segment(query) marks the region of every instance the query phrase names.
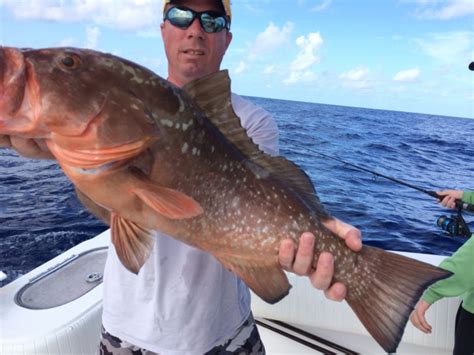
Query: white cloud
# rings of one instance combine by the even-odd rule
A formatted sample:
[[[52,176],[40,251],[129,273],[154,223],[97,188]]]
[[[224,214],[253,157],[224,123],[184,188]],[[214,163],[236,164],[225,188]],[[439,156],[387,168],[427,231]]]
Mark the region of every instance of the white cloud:
[[[251,59],[255,59],[259,56],[270,53],[281,47],[283,45],[289,42],[289,39],[294,27],[294,23],[288,22],[281,28],[280,28],[271,22],[264,31],[258,34],[254,42],[251,46],[250,54],[249,55]]]
[[[249,46],[249,52],[246,59],[247,63],[241,62],[237,68],[235,73],[240,73],[248,68],[248,63],[257,60],[262,60],[267,55],[273,53],[289,42],[290,36],[293,30],[294,24],[290,22],[288,22],[281,28],[270,22],[264,31],[258,34],[253,42]]]
[[[77,41],[76,39],[72,37],[67,37],[69,38],[65,38],[57,43],[56,46],[61,47],[73,47],[77,46]]]
[[[331,5],[332,1],[333,0],[322,0],[321,3],[318,4],[314,6],[309,10],[312,12],[320,12],[325,10]]]
[[[424,53],[444,63],[452,63],[461,60],[467,61],[471,59],[474,39],[474,32],[464,31],[456,31],[458,32],[433,33],[421,38],[414,39],[415,43],[419,46]]]
[[[296,83],[313,81],[317,78],[313,72],[309,70],[311,66],[319,62],[320,59],[317,53],[323,42],[323,40],[319,32],[315,33],[310,33],[306,36],[297,37],[296,44],[300,49],[298,54],[289,67],[290,71],[288,77],[282,82],[287,85]]]
[[[238,74],[239,74],[245,71],[247,67],[247,64],[245,62],[241,61],[238,65],[236,69],[235,68],[235,73]]]
[[[269,65],[265,67],[263,71],[263,74],[272,74],[275,70],[275,66],[273,65]]]
[[[414,69],[409,69],[398,72],[393,78],[394,81],[401,82],[410,82],[414,81],[418,78],[420,74],[420,70],[417,68],[412,68]]]
[[[291,71],[289,77],[283,82],[286,84],[290,84],[305,81],[307,82],[315,79],[315,74],[307,70],[313,65],[321,61],[317,53],[323,42],[319,32],[315,33],[309,33],[307,37],[303,36],[298,37],[296,41],[297,46],[300,47],[300,51],[294,61],[290,65],[290,69]]]
[[[320,59],[316,53],[322,45],[323,40],[319,32],[315,33],[309,33],[307,37],[303,36],[297,37],[296,43],[300,49],[296,59],[291,63],[290,67],[292,71],[299,71],[304,70],[308,68],[314,64],[319,62]]]
[[[471,0],[447,0],[443,1],[435,0],[411,0],[406,2],[418,4],[415,10],[416,17],[431,19],[449,20],[474,14],[474,2]]]
[[[343,85],[353,88],[360,89],[366,89],[371,87],[369,76],[370,70],[363,66],[361,66],[356,68],[340,74],[339,78],[343,80]]]
[[[156,26],[161,19],[160,13],[162,6],[162,0],[72,0],[68,1],[60,0],[3,0],[2,4],[12,12],[16,18],[28,20],[30,19],[63,22],[89,22],[123,30],[138,30]]]
[[[287,85],[305,82],[311,82],[315,80],[316,80],[316,74],[310,71],[300,71],[298,72],[291,72],[288,78],[284,80],[283,79],[283,83]]]
[[[86,35],[87,41],[85,47],[88,48],[93,49],[97,49],[99,38],[101,33],[99,28],[95,26],[88,26],[86,29]]]
[[[365,79],[369,73],[369,69],[365,67],[359,67],[343,73],[341,73],[339,77],[342,79],[353,81],[360,81]]]

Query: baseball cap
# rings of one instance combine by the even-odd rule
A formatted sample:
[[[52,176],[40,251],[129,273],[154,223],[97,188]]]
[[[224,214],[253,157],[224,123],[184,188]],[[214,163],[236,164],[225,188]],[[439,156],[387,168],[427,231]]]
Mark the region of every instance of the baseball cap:
[[[228,18],[231,20],[231,0],[221,0],[222,7],[223,7]],[[165,8],[167,4],[170,4],[174,2],[173,0],[163,0],[163,8]]]

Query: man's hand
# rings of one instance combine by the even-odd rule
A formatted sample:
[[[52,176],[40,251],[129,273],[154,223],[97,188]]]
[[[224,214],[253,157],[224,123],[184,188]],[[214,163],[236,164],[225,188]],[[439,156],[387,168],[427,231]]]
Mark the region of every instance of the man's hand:
[[[331,284],[334,272],[333,255],[327,252],[322,252],[319,256],[315,270],[313,264],[313,257],[315,238],[313,234],[307,232],[302,234],[296,255],[293,241],[289,239],[282,241],[279,252],[279,261],[283,269],[301,275],[307,275],[314,287],[324,291],[327,298],[336,301],[342,301],[345,297],[347,291],[345,285],[339,282]],[[341,238],[345,240],[346,245],[352,250],[357,252],[362,248],[361,235],[360,231],[354,227],[335,218],[324,223],[325,226]]]
[[[431,333],[432,329],[431,325],[426,321],[425,314],[428,309],[431,305],[422,299],[416,304],[415,308],[410,317],[410,320],[414,326],[423,332],[428,334]]]
[[[10,148],[14,149],[21,155],[28,158],[43,159],[54,159],[54,157],[49,150],[44,139],[32,139],[22,138],[14,136],[0,135],[0,148]]]
[[[448,208],[455,208],[456,206],[455,201],[458,199],[462,199],[463,191],[459,190],[445,190],[443,191],[437,191],[436,194],[441,197],[441,201],[440,203],[444,206]]]

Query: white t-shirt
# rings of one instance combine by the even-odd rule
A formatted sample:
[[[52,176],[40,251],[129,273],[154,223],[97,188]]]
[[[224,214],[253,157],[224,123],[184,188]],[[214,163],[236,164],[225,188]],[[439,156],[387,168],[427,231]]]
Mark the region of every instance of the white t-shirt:
[[[190,355],[201,354],[231,338],[250,314],[250,294],[246,285],[234,274],[228,271],[212,256],[163,234],[156,232],[156,239],[152,253],[137,275],[126,270],[119,260],[112,244],[110,246],[104,274],[103,325],[108,332],[132,344],[151,351],[167,355]],[[237,95],[232,94],[233,107],[247,133],[262,150],[273,155],[278,155],[278,129],[274,120],[268,112]]]

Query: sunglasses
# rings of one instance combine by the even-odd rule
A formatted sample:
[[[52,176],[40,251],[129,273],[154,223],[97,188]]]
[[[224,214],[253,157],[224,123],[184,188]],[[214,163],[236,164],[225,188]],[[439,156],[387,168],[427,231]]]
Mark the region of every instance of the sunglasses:
[[[230,22],[228,17],[217,11],[209,11],[197,12],[186,7],[179,6],[177,7],[171,7],[166,13],[164,19],[169,21],[172,25],[182,29],[185,29],[189,27],[197,17],[203,30],[207,33],[216,33],[225,29],[230,30]]]

